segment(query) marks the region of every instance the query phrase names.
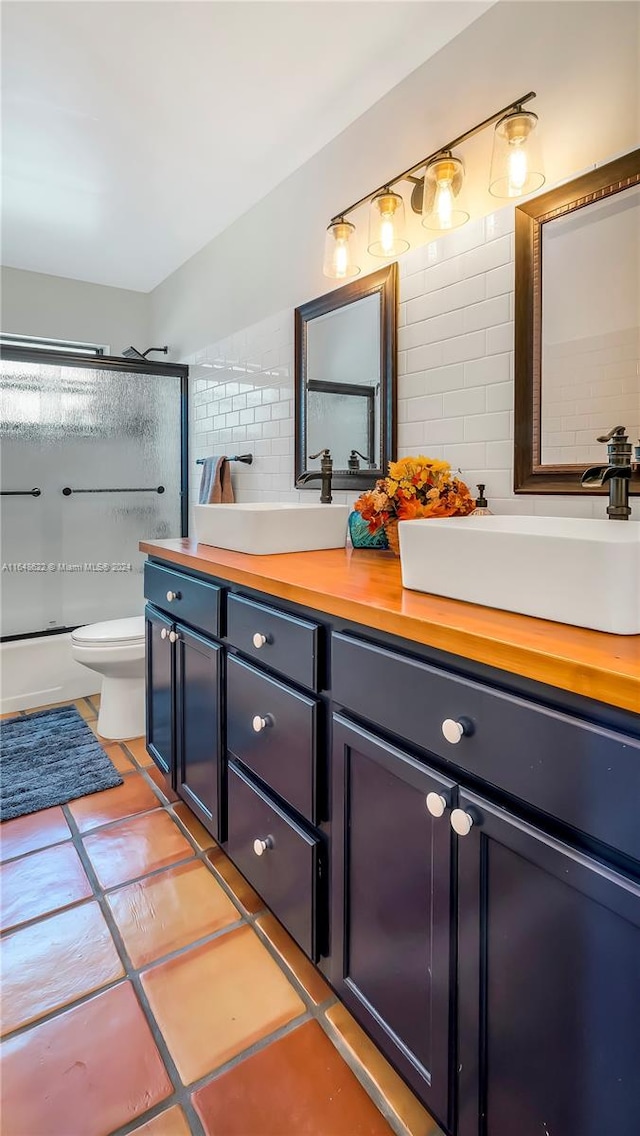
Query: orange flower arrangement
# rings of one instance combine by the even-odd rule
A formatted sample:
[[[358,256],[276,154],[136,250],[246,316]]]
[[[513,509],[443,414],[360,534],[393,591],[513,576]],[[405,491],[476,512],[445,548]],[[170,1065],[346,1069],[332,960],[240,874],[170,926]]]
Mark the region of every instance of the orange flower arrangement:
[[[367,523],[369,532],[373,534],[383,526],[386,530],[391,548],[397,552],[397,521],[421,518],[460,516],[468,515],[475,507],[475,502],[464,482],[452,475],[449,463],[421,455],[390,463],[387,477],[377,481],[374,489],[361,494],[354,507]]]

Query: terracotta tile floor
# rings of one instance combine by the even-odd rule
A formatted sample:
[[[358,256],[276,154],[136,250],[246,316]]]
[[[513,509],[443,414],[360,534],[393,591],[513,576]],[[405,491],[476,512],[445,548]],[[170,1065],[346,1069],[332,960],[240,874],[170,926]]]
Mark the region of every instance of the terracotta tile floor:
[[[191,812],[176,797],[148,758],[142,738],[121,744],[102,743],[125,779],[122,786],[0,825],[0,861],[2,1006],[0,1056],[3,1100],[0,1136],[287,1136],[441,1136],[437,1126],[332,993],[326,983]],[[79,699],[76,706],[95,732],[98,701]]]

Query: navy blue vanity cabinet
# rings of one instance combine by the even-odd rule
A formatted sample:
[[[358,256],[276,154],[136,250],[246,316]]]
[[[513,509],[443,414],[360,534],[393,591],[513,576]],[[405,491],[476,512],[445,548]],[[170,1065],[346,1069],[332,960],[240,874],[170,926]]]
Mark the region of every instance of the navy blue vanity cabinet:
[[[317,822],[317,787],[318,717],[320,710],[318,700],[293,689],[234,656],[228,658],[226,694],[227,700],[227,744],[229,752],[306,820],[313,824]]]
[[[301,824],[268,793],[259,787],[244,770],[231,761],[228,767],[228,841],[226,849],[231,858],[309,957],[315,962],[325,950],[326,857],[324,843],[318,832]]]
[[[333,732],[333,783],[331,980],[338,994],[442,1124],[450,1128],[451,1028],[454,988],[452,974],[452,835],[447,812],[454,799],[454,784],[434,770],[336,714]]]
[[[245,595],[230,592],[227,603],[226,738],[228,773],[227,806],[227,854],[314,963],[327,953],[327,834],[319,828],[327,813],[326,701],[317,694],[327,634],[322,625],[295,613],[271,607]]]
[[[219,586],[206,579],[163,565],[148,561],[144,568],[144,593],[146,598],[155,608],[163,611],[174,620],[183,622],[203,633],[213,636],[219,636],[221,619],[222,591]]]
[[[321,970],[350,1011],[449,1136],[636,1136],[640,1131],[640,827],[636,818],[640,789],[640,721],[625,711],[262,594],[208,581],[157,565],[147,572],[147,744],[152,757],[300,946]]]
[[[221,842],[225,837],[225,766],[223,740],[223,695],[224,649],[212,636],[219,634],[223,593],[221,588],[207,580],[148,561],[145,567],[146,620],[146,738],[147,750],[172,787],[189,806],[212,835]]]
[[[174,654],[169,636],[174,629],[173,622],[148,604],[145,610],[146,642],[146,744],[148,752],[162,773],[174,781],[174,673],[175,665]]]
[[[180,624],[175,624],[175,689],[176,693],[175,742],[176,768],[175,787],[177,792],[217,840],[223,839],[221,805],[223,800],[224,772],[221,723],[222,701],[223,650],[221,646]]]
[[[459,1111],[458,1136],[636,1136],[640,1128],[640,886],[469,792],[461,792],[452,820],[458,830],[458,917]]]

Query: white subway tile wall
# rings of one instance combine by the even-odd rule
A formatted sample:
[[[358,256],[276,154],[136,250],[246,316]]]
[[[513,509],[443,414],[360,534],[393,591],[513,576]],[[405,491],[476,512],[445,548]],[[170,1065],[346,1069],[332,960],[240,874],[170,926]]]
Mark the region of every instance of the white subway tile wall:
[[[401,257],[398,343],[398,456],[421,452],[450,462],[463,476],[473,493],[478,482],[484,482],[491,507],[497,513],[604,517],[605,501],[594,497],[514,495],[513,490],[513,370],[514,208],[510,206]],[[233,465],[232,473],[237,501],[306,500],[318,494],[318,486],[301,491],[294,490],[293,353],[294,312],[287,309],[196,353],[185,360],[191,367],[191,423],[190,436],[192,500],[197,500],[200,472],[194,461],[199,457],[253,452],[253,466]],[[336,501],[353,501],[355,494],[335,493]]]
[[[543,351],[543,383],[542,460],[547,463],[599,464],[603,458],[603,447],[596,439],[610,430],[613,425],[624,424],[634,445],[640,437],[640,379],[638,368],[640,353],[640,325],[567,342],[545,345]]]

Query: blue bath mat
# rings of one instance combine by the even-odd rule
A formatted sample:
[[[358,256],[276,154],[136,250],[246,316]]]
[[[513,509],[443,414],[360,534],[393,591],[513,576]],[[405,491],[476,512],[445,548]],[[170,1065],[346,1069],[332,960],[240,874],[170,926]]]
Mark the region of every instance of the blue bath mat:
[[[67,706],[38,712],[2,722],[0,729],[0,819],[4,821],[76,799],[123,783],[123,779],[75,707]]]

